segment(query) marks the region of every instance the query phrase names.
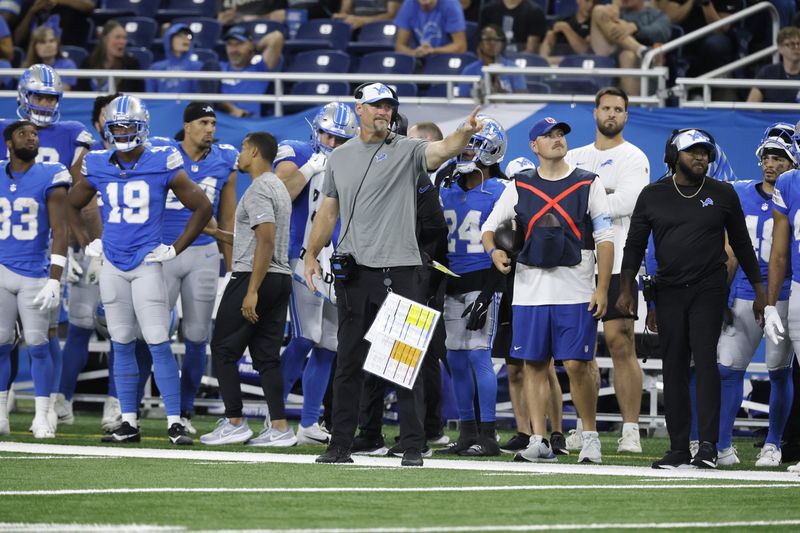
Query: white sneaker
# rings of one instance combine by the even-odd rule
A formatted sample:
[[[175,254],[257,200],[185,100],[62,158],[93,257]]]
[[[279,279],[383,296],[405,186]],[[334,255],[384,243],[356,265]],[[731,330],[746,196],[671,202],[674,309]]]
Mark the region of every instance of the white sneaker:
[[[566,444],[567,450],[572,451],[577,451],[582,449],[583,444],[582,435],[582,431],[577,429],[569,430],[569,434],[566,438]]]
[[[800,461],[798,464],[787,467],[787,471],[796,473],[800,473]]]
[[[450,443],[450,437],[443,433],[439,437],[432,439],[428,440],[428,446],[445,446]],[[499,442],[499,435],[496,436]]]
[[[9,419],[5,417],[0,416],[0,436],[9,435],[10,433],[10,426]]]
[[[55,432],[45,415],[35,416],[31,425],[31,430],[35,439],[55,438]]]
[[[297,444],[298,440],[290,426],[284,433],[273,426],[266,426],[258,436],[249,440],[246,444],[248,446],[275,447],[290,447]]]
[[[120,404],[118,399],[109,395],[104,402],[103,413],[101,420],[101,428],[108,432],[113,432],[121,426],[122,422],[122,416]]]
[[[59,424],[70,425],[74,424],[74,417],[72,405],[72,400],[67,400],[63,394],[57,393],[56,400],[54,403],[54,410],[57,416]]]
[[[601,445],[597,431],[582,431],[582,447],[578,458],[578,462],[585,463],[589,462],[594,463],[602,463]]]
[[[618,441],[618,447],[617,452],[642,453],[639,430],[633,429],[629,429],[627,430],[623,430],[622,437]]]
[[[328,444],[330,441],[331,437],[330,433],[321,429],[318,423],[315,423],[310,426],[306,427],[298,425],[297,433],[296,435],[298,444],[307,444],[311,445]]]
[[[197,434],[197,430],[193,426],[190,418],[182,417],[181,418],[181,423],[186,431],[187,432],[192,435]]]
[[[530,437],[530,439],[528,447],[514,455],[514,461],[520,462],[525,461],[537,463],[542,462],[557,462],[557,459],[550,446],[549,443],[545,443],[542,436],[534,435]]]
[[[782,458],[782,452],[774,444],[766,443],[758,455],[755,465],[757,467],[775,467],[780,466]]]
[[[234,425],[226,418],[222,418],[218,420],[217,425],[214,430],[210,433],[205,434],[200,437],[200,442],[207,445],[217,445],[243,443],[249,440],[253,433],[249,427],[245,418],[239,426]]]
[[[690,454],[693,457],[698,453],[699,449],[699,441],[697,440],[691,440],[689,444],[689,448]]]
[[[731,447],[720,450],[718,450],[717,461],[717,466],[729,466],[741,463],[740,462],[735,447],[731,446]]]

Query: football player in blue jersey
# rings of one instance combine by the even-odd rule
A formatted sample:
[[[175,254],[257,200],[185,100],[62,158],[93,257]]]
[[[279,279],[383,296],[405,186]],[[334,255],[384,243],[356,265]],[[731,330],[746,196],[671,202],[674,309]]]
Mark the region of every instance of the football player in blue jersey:
[[[25,120],[11,123],[2,131],[10,159],[0,163],[0,267],[0,436],[10,432],[7,415],[8,387],[10,375],[10,357],[15,337],[15,325],[18,314],[21,320],[30,357],[35,396],[35,414],[31,428],[34,438],[54,438],[55,428],[47,418],[52,406],[53,375],[54,369],[50,354],[47,336],[50,312],[60,304],[61,276],[66,263],[67,227],[64,217],[67,191],[72,179],[65,166],[59,163],[36,162],[39,146],[39,135],[37,125]]]
[[[330,301],[334,298],[333,277],[329,271],[319,288],[319,295],[311,294],[303,282],[303,257],[313,218],[322,201],[321,189],[327,153],[358,134],[358,120],[354,111],[344,103],[330,103],[320,108],[311,125],[311,142],[288,140],[280,143],[274,165],[275,173],[285,184],[293,201],[290,227],[289,260],[294,273],[293,289],[290,304],[292,339],[282,354],[281,367],[284,379],[284,395],[288,394],[302,372],[303,406],[297,437],[300,444],[328,444],[331,435],[319,427],[320,406],[329,381],[331,367],[337,348],[338,317],[335,304]],[[321,252],[319,258],[329,258],[338,237],[338,225],[330,242]],[[312,355],[303,369],[303,365],[310,351]]]
[[[730,288],[731,315],[730,324],[724,327],[718,345],[721,392],[720,421],[717,465],[732,465],[740,462],[732,442],[733,426],[743,398],[743,384],[746,370],[764,334],[751,311],[755,294],[745,275],[739,268],[732,250],[728,250],[730,272],[735,273]],[[756,151],[763,176],[761,181],[735,181],[733,186],[739,196],[752,242],[764,277],[766,277],[772,240],[773,212],[773,193],[779,175],[795,167],[797,162],[793,153],[791,139],[794,129],[791,125],[778,123],[768,127]],[[791,341],[787,337],[775,343],[768,336],[765,347],[765,356],[771,384],[769,406],[769,431],[756,463],[758,467],[779,466],[781,461],[781,438],[791,407],[793,395],[791,367],[794,356]],[[784,328],[787,323],[791,274],[786,272],[774,305]]]
[[[785,172],[778,177],[772,197],[773,211],[772,245],[769,254],[767,304],[764,314],[764,334],[770,342],[778,345],[787,335],[796,354],[800,348],[800,241],[798,227],[800,227],[800,170],[795,168]],[[789,374],[785,386],[786,390],[779,392],[789,404],[785,408],[786,412],[772,413],[772,391],[770,395],[770,437],[765,442],[764,448],[769,443],[779,445],[780,435],[775,439],[773,434],[773,416],[782,417],[785,423],[793,398],[793,383]],[[782,317],[779,306],[781,297],[784,293],[784,282],[788,270],[791,266],[791,282],[787,313]],[[796,131],[792,137],[792,153],[795,164],[800,160],[800,137]],[[781,453],[779,449],[767,455],[763,448],[758,460],[764,459],[765,463],[770,460],[777,465],[781,460]],[[788,467],[790,471],[800,472],[800,464]],[[773,371],[769,379],[773,381]],[[778,389],[784,383],[778,383]],[[774,381],[771,387],[776,387]]]
[[[183,314],[181,324],[185,346],[185,351],[181,372],[181,415],[183,424],[191,434],[196,433],[190,421],[194,408],[194,401],[206,364],[206,352],[220,269],[219,250],[215,238],[201,233],[179,257],[164,264],[164,274],[167,285],[170,308],[174,307],[180,294]],[[218,229],[233,232],[233,220],[236,207],[236,164],[238,152],[232,145],[213,143],[216,130],[216,115],[211,104],[203,102],[191,102],[184,110],[183,140],[175,145],[184,159],[184,169],[189,177],[203,189],[212,205]],[[186,208],[171,190],[167,196],[164,217],[162,243],[171,244],[177,240],[193,213]],[[226,269],[230,271],[231,245],[223,243],[222,248],[225,257]]]
[[[449,227],[448,246],[449,268],[461,277],[448,279],[444,304],[447,357],[460,420],[460,435],[457,441],[435,453],[475,456],[497,456],[500,451],[495,435],[497,381],[492,362],[492,351],[501,292],[505,281],[504,276],[493,267],[492,260],[481,244],[481,228],[508,183],[499,167],[507,148],[507,137],[504,129],[494,118],[480,114],[477,119],[485,122],[482,130],[474,134],[470,142],[458,157],[454,181],[439,191],[445,219]],[[474,406],[476,392],[474,383],[477,383],[477,395],[480,408],[480,431],[478,431]]]
[[[105,116],[105,137],[111,149],[91,152],[85,157],[81,171],[82,176],[69,193],[71,220],[99,192],[102,198],[103,236],[88,244],[87,255],[103,255],[100,279],[100,292],[114,349],[114,375],[122,412],[122,425],[104,438],[103,442],[139,442],[140,436],[137,420],[137,384],[139,375],[135,355],[137,323],[153,357],[156,382],[165,404],[169,439],[174,444],[192,444],[180,419],[180,385],[177,366],[168,341],[169,308],[162,263],[173,259],[195,240],[212,216],[212,206],[202,189],[187,176],[180,152],[173,147],[146,147],[150,116],[143,103],[135,97],[121,96],[107,105]],[[171,189],[186,208],[193,211],[183,231],[171,246],[162,243],[163,221],[167,193]],[[79,234],[84,228],[72,223],[72,230]]]
[[[39,146],[37,162],[56,162],[68,167],[74,181],[80,168],[81,160],[93,142],[93,137],[80,122],[72,121],[60,121],[60,103],[63,93],[61,78],[52,67],[42,64],[37,64],[28,68],[20,78],[18,85],[18,103],[17,114],[19,118],[31,121],[39,128]],[[60,312],[60,305],[51,311],[50,328],[48,334],[50,355],[54,366],[52,391],[54,400],[59,388],[62,363],[62,356],[56,329]],[[73,261],[67,265],[67,277],[73,279],[82,268]],[[49,416],[53,425],[57,423],[56,411],[52,410]],[[0,129],[8,125],[13,121],[0,119]],[[87,216],[85,223],[93,223],[92,227],[97,228],[97,223]]]

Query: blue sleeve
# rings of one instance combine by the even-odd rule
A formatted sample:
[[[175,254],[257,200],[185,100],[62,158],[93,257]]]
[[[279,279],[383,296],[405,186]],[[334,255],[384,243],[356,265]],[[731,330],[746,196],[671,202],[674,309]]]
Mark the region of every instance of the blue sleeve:
[[[45,187],[45,202],[53,190],[59,187],[70,187],[72,183],[72,179],[67,167],[60,163],[48,165],[48,169],[52,174],[52,178],[51,176],[49,182]]]
[[[465,19],[463,9],[458,1],[459,0],[445,0],[446,4],[443,7],[445,8],[444,29],[446,33],[450,34],[458,32],[464,32],[466,29]]]
[[[286,161],[294,163],[299,168],[309,160],[312,154],[312,150],[309,143],[292,140],[288,140],[280,143],[278,147],[278,151],[272,167],[276,168],[279,163]]]
[[[782,174],[778,179],[775,186],[775,192],[773,195],[773,206],[775,210],[784,215],[788,216],[790,211],[789,206],[789,202],[791,198],[791,180],[797,171],[790,171]]]
[[[0,18],[0,39],[4,38],[9,37],[11,36],[9,28],[5,20],[1,16]]]
[[[237,171],[237,163],[239,152],[232,145],[226,144],[221,144],[219,145],[221,157],[225,163],[230,172]]]
[[[417,7],[417,0],[404,0],[402,5],[398,11],[394,23],[399,28],[413,32],[412,21],[413,16]]]

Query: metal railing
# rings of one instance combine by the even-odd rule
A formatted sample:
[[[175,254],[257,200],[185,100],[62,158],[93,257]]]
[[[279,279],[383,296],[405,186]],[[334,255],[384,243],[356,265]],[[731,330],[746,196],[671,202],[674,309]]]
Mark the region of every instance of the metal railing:
[[[641,69],[646,70],[650,68],[656,58],[666,54],[726,26],[766,10],[772,18],[772,36],[776,36],[780,27],[779,15],[776,8],[770,2],[761,2],[733,14],[673,40],[668,41],[660,47],[649,50],[642,59]],[[647,79],[642,77],[641,94],[647,94]]]
[[[800,92],[800,84],[795,80],[769,80],[735,79],[687,78],[677,78],[676,83],[676,92],[679,96],[680,107],[687,108],[745,109],[752,110],[800,111],[800,103],[745,102],[735,101],[721,101],[715,102],[711,100],[711,88],[752,88],[793,89]],[[695,87],[703,87],[703,99],[695,101],[688,99],[688,90]]]

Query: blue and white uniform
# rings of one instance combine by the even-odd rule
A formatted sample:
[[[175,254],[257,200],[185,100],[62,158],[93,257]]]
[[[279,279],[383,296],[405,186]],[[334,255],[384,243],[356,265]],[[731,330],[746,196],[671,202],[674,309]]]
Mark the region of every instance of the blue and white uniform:
[[[788,217],[792,237],[790,247],[791,281],[789,301],[788,324],[788,333],[797,353],[800,346],[800,237],[800,187],[800,170],[794,169],[782,174],[777,180],[772,200],[774,209]]]
[[[84,125],[76,121],[63,121],[44,127],[39,127],[39,152],[36,158],[36,162],[45,162],[60,163],[69,168],[76,163],[83,150],[89,150],[95,142],[94,136],[86,129]],[[15,121],[3,118],[0,122],[0,131]],[[7,150],[4,150],[5,158],[7,158]]]

